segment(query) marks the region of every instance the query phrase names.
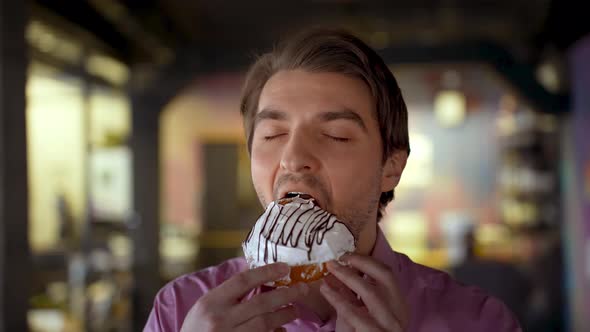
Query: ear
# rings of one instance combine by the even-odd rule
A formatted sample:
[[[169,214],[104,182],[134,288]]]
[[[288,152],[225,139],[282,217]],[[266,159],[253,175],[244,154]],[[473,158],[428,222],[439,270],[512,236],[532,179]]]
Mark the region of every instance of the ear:
[[[399,183],[402,174],[407,162],[408,154],[406,151],[396,150],[387,159],[383,165],[382,179],[381,184],[381,192],[387,192],[393,190]]]

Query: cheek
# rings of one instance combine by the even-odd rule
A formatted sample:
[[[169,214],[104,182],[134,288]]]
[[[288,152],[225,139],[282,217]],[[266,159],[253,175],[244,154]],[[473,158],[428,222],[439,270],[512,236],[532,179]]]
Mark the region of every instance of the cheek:
[[[380,159],[373,153],[367,153],[368,148],[363,149],[355,149],[356,151],[336,155],[330,161],[332,172],[336,178],[334,179],[347,185],[354,184],[366,184],[367,179],[373,179],[375,175],[381,172],[381,166]],[[356,188],[355,186],[348,188]]]
[[[360,158],[334,164],[330,173],[330,179],[334,201],[343,204],[342,208],[349,206],[357,206],[360,204],[367,204],[363,201],[371,200],[373,196],[377,195],[380,190],[380,181],[381,169],[379,165]]]
[[[272,155],[257,150],[253,150],[251,158],[251,173],[254,186],[259,195],[264,195],[264,198],[268,200],[272,195],[272,189],[273,179],[277,165],[277,164]]]

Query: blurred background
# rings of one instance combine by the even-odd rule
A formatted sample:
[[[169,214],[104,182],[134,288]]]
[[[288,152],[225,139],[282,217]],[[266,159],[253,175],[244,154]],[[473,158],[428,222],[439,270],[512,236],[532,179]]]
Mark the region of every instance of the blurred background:
[[[238,109],[241,84],[248,65],[282,35],[317,25],[349,29],[378,50],[396,76],[408,105],[412,153],[393,202],[381,225],[391,245],[417,262],[449,272],[464,283],[481,286],[507,303],[528,331],[590,331],[590,35],[590,22],[574,1],[476,1],[458,0],[372,1],[350,0],[262,1],[151,0],[23,1],[0,0],[0,331],[142,331],[157,290],[177,276],[241,255],[240,244],[261,210],[251,183],[248,157]]]

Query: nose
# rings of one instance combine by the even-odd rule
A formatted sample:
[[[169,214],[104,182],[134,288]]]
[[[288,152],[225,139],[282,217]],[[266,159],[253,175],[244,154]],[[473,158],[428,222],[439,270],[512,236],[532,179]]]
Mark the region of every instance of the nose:
[[[317,155],[317,151],[314,147],[314,144],[304,132],[300,132],[292,134],[283,150],[280,163],[281,168],[289,173],[314,172],[318,170],[320,164]]]

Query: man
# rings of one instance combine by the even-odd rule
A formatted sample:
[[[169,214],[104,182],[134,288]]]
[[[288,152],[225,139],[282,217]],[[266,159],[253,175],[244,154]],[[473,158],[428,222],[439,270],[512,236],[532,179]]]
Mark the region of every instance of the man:
[[[251,159],[253,183],[263,207],[287,192],[303,192],[311,195],[327,210],[333,213],[352,230],[357,240],[357,252],[342,259],[349,265],[328,264],[331,275],[322,281],[285,288],[272,289],[262,286],[266,282],[278,279],[288,273],[288,267],[279,263],[249,270],[243,258],[230,259],[218,266],[180,277],[163,288],[157,296],[145,331],[269,331],[282,327],[290,331],[520,331],[518,324],[503,304],[474,288],[462,287],[445,274],[411,262],[406,256],[392,251],[378,227],[384,207],[393,199],[393,191],[400,179],[410,150],[409,145],[406,106],[395,78],[377,53],[354,36],[338,31],[313,30],[288,40],[274,51],[259,58],[247,75],[241,106]]]

